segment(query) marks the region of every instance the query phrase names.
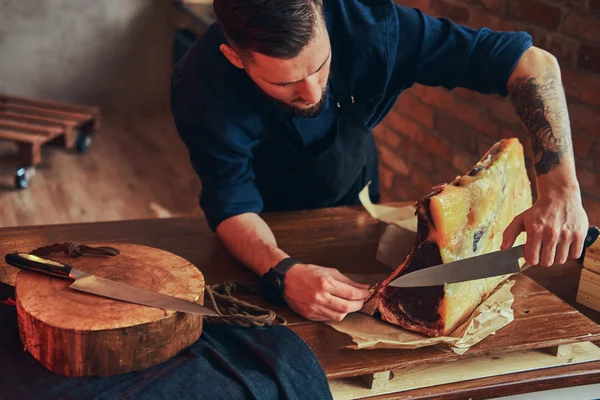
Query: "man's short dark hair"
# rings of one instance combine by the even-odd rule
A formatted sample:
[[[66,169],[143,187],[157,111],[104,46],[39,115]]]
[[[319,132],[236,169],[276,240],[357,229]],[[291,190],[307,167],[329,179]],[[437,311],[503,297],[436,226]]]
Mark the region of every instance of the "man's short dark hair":
[[[243,57],[247,57],[252,51],[272,57],[286,59],[294,58],[314,39],[315,29],[322,14],[323,0],[214,0],[213,9],[226,36],[231,45]]]

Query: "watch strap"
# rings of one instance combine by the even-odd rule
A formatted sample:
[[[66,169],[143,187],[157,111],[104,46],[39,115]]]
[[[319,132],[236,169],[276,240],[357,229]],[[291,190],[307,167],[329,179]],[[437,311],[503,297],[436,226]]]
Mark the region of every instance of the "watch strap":
[[[284,277],[286,272],[293,266],[301,262],[290,257],[287,257],[279,262],[262,276],[260,280],[260,290],[262,295],[271,303],[281,305],[286,304],[283,297],[284,285]]]
[[[282,260],[275,266],[273,268],[279,275],[283,275],[293,266],[300,263],[301,262],[291,257],[287,257]]]

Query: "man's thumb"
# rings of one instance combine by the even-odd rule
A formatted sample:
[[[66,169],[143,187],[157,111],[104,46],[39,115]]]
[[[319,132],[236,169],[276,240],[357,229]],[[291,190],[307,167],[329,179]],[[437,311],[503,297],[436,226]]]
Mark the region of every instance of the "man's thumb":
[[[501,250],[505,250],[512,247],[518,236],[524,229],[524,218],[523,214],[518,214],[513,220],[507,227],[504,231],[503,236],[503,241],[501,246]]]

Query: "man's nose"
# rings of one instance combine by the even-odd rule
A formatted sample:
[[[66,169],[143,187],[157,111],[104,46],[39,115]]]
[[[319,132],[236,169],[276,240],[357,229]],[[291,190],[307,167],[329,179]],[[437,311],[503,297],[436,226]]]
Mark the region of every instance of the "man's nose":
[[[302,84],[300,90],[300,94],[303,100],[308,103],[315,104],[319,102],[321,98],[322,94],[321,86],[319,84],[318,79],[316,75],[315,75],[306,79]]]

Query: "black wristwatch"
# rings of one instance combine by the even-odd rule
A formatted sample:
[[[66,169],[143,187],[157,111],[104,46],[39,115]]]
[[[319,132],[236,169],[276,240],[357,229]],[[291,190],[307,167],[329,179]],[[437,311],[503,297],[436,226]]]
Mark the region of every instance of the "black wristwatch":
[[[284,285],[284,277],[286,272],[293,266],[301,262],[297,260],[289,257],[282,260],[275,266],[269,269],[260,279],[260,289],[261,293],[267,300],[273,304],[281,305],[286,304],[283,297]]]

